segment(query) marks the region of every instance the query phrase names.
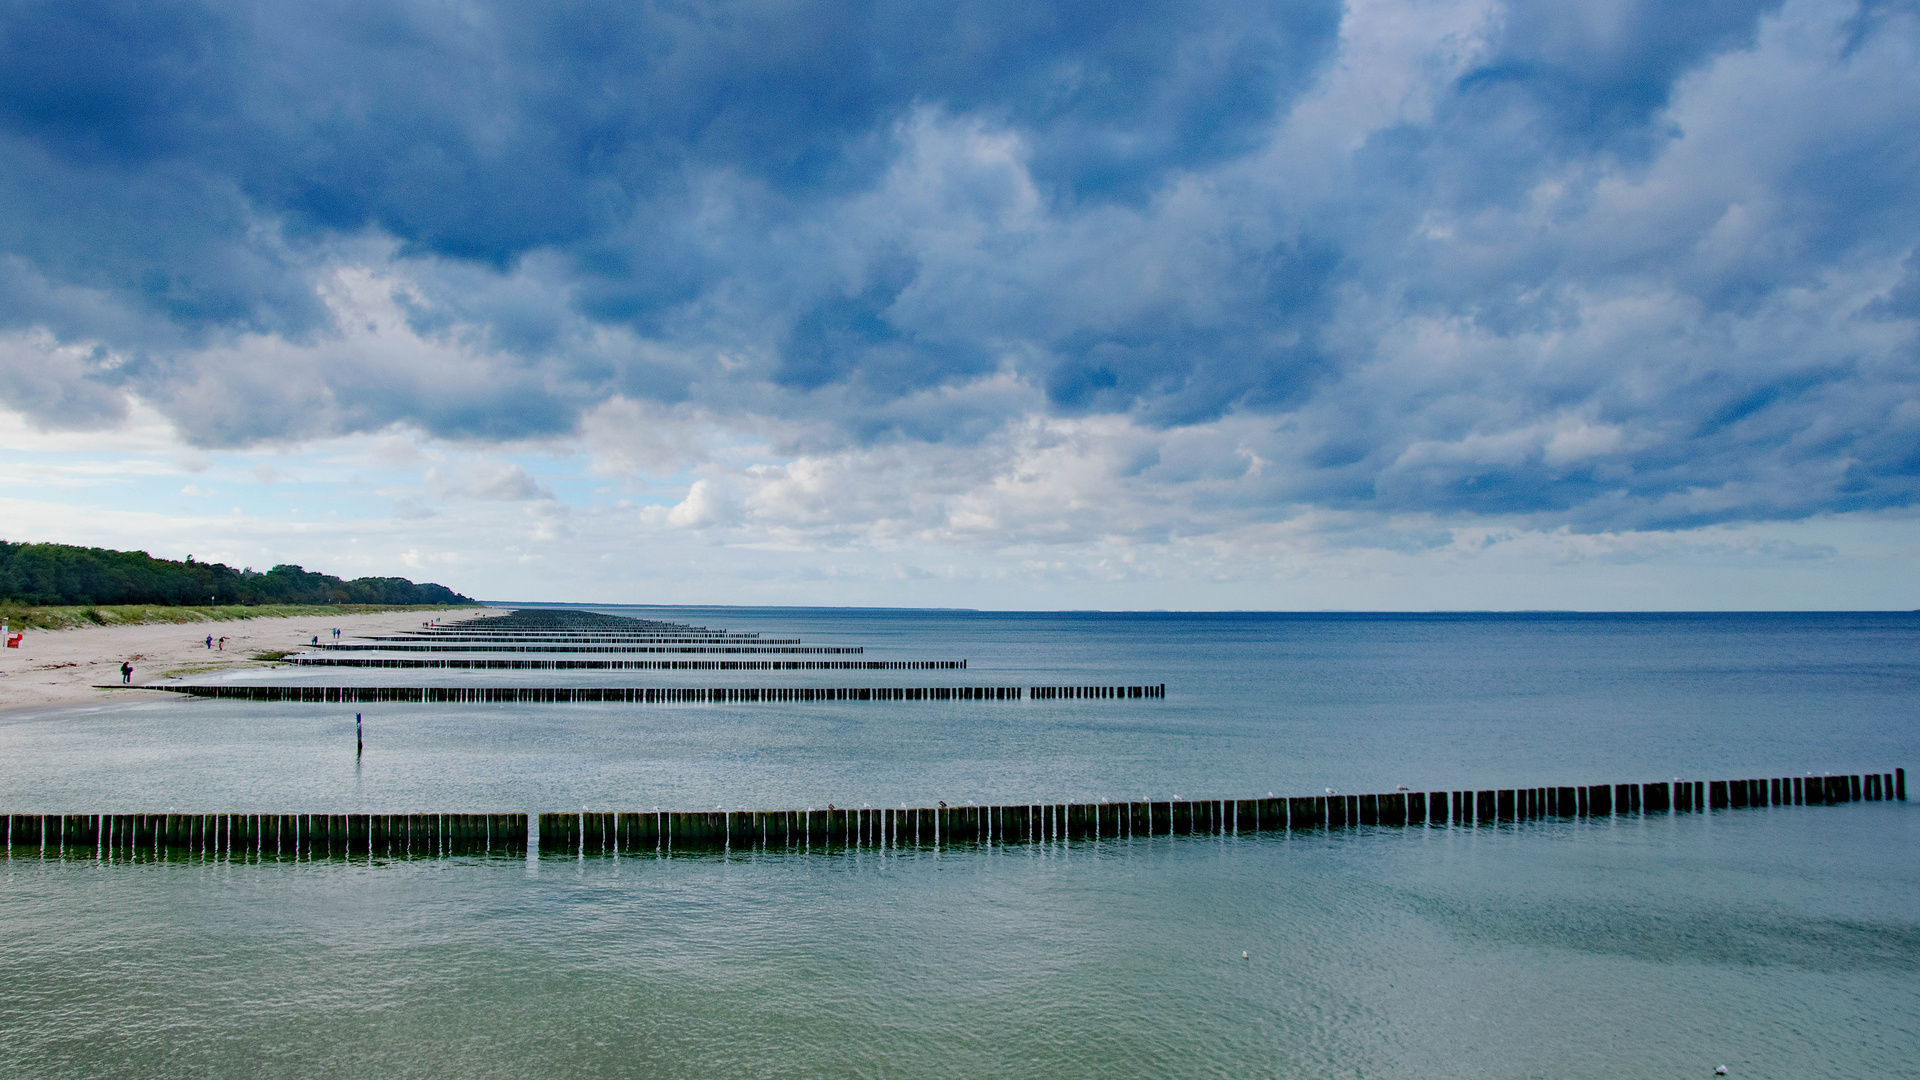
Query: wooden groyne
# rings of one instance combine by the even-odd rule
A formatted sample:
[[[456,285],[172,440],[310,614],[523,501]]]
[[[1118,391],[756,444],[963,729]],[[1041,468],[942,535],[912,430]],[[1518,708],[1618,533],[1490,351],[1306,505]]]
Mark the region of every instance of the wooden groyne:
[[[1165,698],[1165,684],[1146,686],[1050,686],[1029,688],[1031,699],[1036,700],[1070,699]]]
[[[1788,805],[1835,805],[1851,801],[1905,800],[1904,769],[1886,774],[1630,784],[1218,800],[753,811],[584,812],[539,815],[540,853],[669,853],[673,851],[797,847],[857,848],[998,844],[1338,829],[1361,826],[1490,826],[1546,818],[1610,817]]]
[[[310,648],[334,652],[395,652],[522,653],[667,654],[782,654],[859,655],[864,653],[864,646],[665,645],[610,644],[578,645],[555,644],[443,643],[324,643]]]
[[[533,642],[551,642],[562,645],[591,646],[598,644],[635,644],[639,646],[780,646],[798,646],[802,638],[763,638],[758,634],[617,634],[475,634],[449,634],[422,631],[417,634],[368,634],[362,638],[352,638],[357,642],[410,642],[415,645],[424,642],[502,642],[506,644]],[[385,648],[362,644],[354,648]],[[328,644],[327,648],[349,648]]]
[[[531,822],[526,814],[255,814],[5,814],[6,846],[10,850],[236,854],[287,857],[427,857],[525,852],[536,838],[540,855],[665,854],[681,851],[944,847],[1334,830],[1356,827],[1488,827],[1544,819],[1609,818],[1796,806],[1829,806],[1862,801],[1907,800],[1904,768],[1885,773],[1521,788],[1231,799],[934,807],[543,813]]]
[[[160,813],[152,814],[4,814],[9,849],[71,849],[101,853],[196,853],[210,856],[239,854],[287,858],[380,857],[427,857],[525,853],[528,842],[528,814],[226,814]]]
[[[563,660],[361,657],[289,656],[282,662],[301,666],[408,669],[493,670],[651,670],[674,671],[780,671],[875,670],[967,670],[968,660],[932,661],[802,661],[758,660]]]
[[[801,638],[764,638],[760,633],[643,633],[609,632],[574,633],[501,632],[451,629],[441,629],[390,635],[361,635],[353,639],[359,641],[418,642],[465,641],[588,643],[617,642],[703,644],[800,644]]]
[[[237,684],[183,685],[162,684],[139,687],[205,698],[274,702],[329,703],[558,703],[707,704],[860,702],[1008,702],[1037,699],[1042,691],[1081,691],[1047,696],[1110,699],[1165,698],[1165,685],[1149,686],[1023,688],[1016,686],[881,687],[600,687],[474,687],[314,686],[302,685],[276,686]]]

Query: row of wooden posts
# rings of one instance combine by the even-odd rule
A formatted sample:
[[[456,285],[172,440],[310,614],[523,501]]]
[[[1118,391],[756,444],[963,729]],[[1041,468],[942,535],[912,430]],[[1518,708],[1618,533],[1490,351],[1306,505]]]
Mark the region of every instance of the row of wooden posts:
[[[197,697],[275,702],[338,703],[409,702],[420,703],[570,703],[617,702],[642,704],[733,703],[976,701],[1014,701],[1057,697],[1118,699],[1165,698],[1165,686],[1069,687],[967,686],[937,687],[746,687],[681,688],[663,687],[540,687],[506,686],[482,687],[439,686],[435,687],[264,685],[238,683],[194,685],[167,684],[145,687]]]
[[[481,644],[556,644],[560,646],[592,646],[596,644],[629,644],[633,646],[725,646],[730,643],[745,646],[798,646],[802,638],[763,638],[758,634],[479,634],[444,634],[430,630],[421,630],[415,634],[370,634],[364,638],[353,638],[353,642],[328,642],[324,648],[360,648],[364,650],[384,650],[385,646],[370,646],[364,642],[402,642],[406,644],[444,644],[448,642],[477,642]]]
[[[796,811],[584,812],[539,815],[541,853],[643,852],[741,847],[831,846],[882,847],[1048,841],[1341,828],[1353,826],[1485,825],[1548,817],[1597,817],[1785,805],[1830,805],[1859,800],[1905,799],[1904,769],[1887,774],[1633,784],[1221,800],[908,808],[812,809]]]
[[[316,647],[321,650],[344,652],[493,652],[647,654],[793,654],[858,655],[864,652],[863,646],[735,645],[665,645],[609,644],[575,645],[555,644],[440,643],[322,643]]]
[[[159,813],[151,814],[4,814],[7,847],[137,853],[184,852],[214,855],[238,853],[287,857],[416,856],[420,857],[525,852],[528,840],[528,814],[225,814]]]
[[[656,660],[561,660],[362,657],[291,656],[285,662],[301,666],[410,669],[421,668],[468,670],[676,670],[759,671],[893,670],[966,670],[968,660],[915,661]]]
[[[640,853],[741,848],[921,847],[1333,829],[1355,826],[1488,825],[1551,817],[1601,817],[1906,799],[1904,768],[1887,773],[1730,780],[1222,800],[893,808],[545,813],[538,815],[537,845],[542,854]],[[72,848],[97,851],[235,853],[286,856],[441,857],[446,855],[526,852],[530,842],[528,814],[421,814],[273,815],[168,813],[121,815],[5,815],[7,848]]]
[[[765,638],[760,633],[613,631],[582,631],[548,632],[440,628],[393,635],[366,635],[355,637],[355,641],[435,642],[444,641],[473,641],[587,643],[614,641],[645,643],[721,643],[800,644],[801,638]]]
[[[1050,700],[1054,699],[1165,698],[1166,694],[1165,683],[1147,686],[1054,686],[1029,688],[1032,700]]]

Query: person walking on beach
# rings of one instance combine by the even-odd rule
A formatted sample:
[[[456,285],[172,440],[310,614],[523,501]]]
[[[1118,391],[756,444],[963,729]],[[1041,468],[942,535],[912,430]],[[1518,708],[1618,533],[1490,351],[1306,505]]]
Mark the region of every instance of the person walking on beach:
[[[224,651],[224,647],[226,640],[228,640],[227,636],[222,635],[218,640],[219,651]]]
[[[130,680],[133,669],[130,662],[123,662],[120,669],[123,679],[123,685],[130,684]]]
[[[205,640],[205,645],[208,650],[212,650],[214,639],[210,633]]]

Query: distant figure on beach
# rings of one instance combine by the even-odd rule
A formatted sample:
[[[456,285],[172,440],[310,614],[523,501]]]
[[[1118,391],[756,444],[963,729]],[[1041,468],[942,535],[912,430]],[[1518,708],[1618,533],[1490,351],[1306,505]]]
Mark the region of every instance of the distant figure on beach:
[[[339,628],[333,628],[331,633],[333,640],[337,642],[339,640],[341,632]]]
[[[123,685],[130,684],[130,680],[133,669],[130,662],[124,662],[121,666],[121,672],[123,680]]]
[[[209,634],[205,640],[206,649],[211,650],[213,647],[214,640],[213,636]]]
[[[219,651],[224,651],[225,642],[228,640],[227,636],[222,635],[218,640]]]
[[[317,647],[318,641],[317,635],[314,635],[311,640],[313,645]]]

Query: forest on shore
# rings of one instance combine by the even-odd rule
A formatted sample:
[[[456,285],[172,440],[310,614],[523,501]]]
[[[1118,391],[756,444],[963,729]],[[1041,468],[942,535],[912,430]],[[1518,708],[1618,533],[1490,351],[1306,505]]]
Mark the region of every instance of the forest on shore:
[[[0,542],[0,600],[36,605],[100,605],[133,604],[185,605],[358,605],[397,606],[476,603],[472,599],[436,583],[416,583],[400,577],[366,577],[349,580],[284,563],[263,572],[216,563],[156,559],[143,552],[53,544]]]

